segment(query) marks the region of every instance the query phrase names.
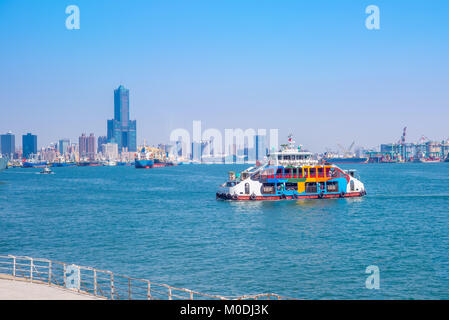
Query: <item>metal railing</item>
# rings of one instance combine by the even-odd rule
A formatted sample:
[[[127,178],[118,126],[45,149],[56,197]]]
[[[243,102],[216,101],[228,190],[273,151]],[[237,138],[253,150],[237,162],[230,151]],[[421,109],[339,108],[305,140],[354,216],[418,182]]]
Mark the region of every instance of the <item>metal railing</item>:
[[[40,258],[33,258],[25,256],[15,256],[11,255],[5,256],[0,255],[0,274],[11,275],[13,279],[17,279],[69,289],[79,293],[89,294],[100,298],[116,300],[117,299],[180,300],[206,299],[235,300],[272,299],[292,299],[272,293],[268,293],[244,296],[223,296],[206,294],[183,288],[179,288],[143,279],[134,278],[113,273],[109,271],[59,262]]]

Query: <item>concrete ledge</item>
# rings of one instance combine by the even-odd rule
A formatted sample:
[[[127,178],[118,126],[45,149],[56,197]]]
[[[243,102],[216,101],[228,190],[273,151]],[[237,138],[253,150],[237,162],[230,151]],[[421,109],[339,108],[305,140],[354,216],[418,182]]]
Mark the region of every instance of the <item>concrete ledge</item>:
[[[60,287],[47,284],[39,281],[33,282],[23,278],[15,278],[10,275],[0,274],[0,300],[103,300],[105,299],[88,294],[81,293]]]

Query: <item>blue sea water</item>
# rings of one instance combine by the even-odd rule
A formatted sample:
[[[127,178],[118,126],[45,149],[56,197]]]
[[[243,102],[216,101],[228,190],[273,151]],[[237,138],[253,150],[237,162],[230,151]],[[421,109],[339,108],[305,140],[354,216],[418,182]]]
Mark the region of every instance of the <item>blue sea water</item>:
[[[110,270],[116,273],[142,278],[212,294],[237,295],[273,292],[289,297],[311,299],[449,299],[449,163],[434,164],[347,164],[341,168],[357,168],[368,193],[366,197],[354,199],[337,199],[266,202],[224,202],[215,200],[216,186],[226,180],[228,170],[244,170],[245,165],[183,165],[175,167],[138,170],[131,167],[90,167],[54,168],[55,175],[36,175],[40,169],[10,169],[0,173],[0,254],[27,255]],[[366,269],[371,264],[380,268],[380,290],[370,290],[365,287]]]

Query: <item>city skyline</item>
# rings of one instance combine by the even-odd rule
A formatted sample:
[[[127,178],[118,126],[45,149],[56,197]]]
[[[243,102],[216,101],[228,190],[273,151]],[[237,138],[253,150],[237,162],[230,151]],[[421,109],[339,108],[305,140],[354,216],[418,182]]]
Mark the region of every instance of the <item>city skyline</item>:
[[[448,139],[445,120],[449,115],[448,101],[449,45],[444,40],[449,29],[445,13],[449,7],[446,1],[434,1],[430,7],[425,2],[377,1],[382,22],[379,30],[368,30],[365,25],[367,3],[360,1],[302,3],[293,1],[277,3],[255,1],[233,2],[130,2],[108,5],[101,1],[75,1],[81,12],[81,29],[68,31],[65,27],[65,4],[54,5],[29,1],[1,1],[0,6],[0,65],[3,71],[0,80],[0,93],[3,109],[8,110],[0,119],[1,133],[11,130],[17,134],[33,133],[39,136],[39,148],[65,137],[75,141],[81,132],[93,132],[97,137],[103,135],[107,128],[104,119],[108,117],[113,100],[110,90],[124,84],[131,89],[130,96],[134,118],[140,121],[136,144],[147,141],[151,144],[169,143],[169,132],[176,128],[189,128],[192,120],[200,119],[206,126],[220,129],[262,127],[279,129],[281,139],[292,132],[300,143],[315,152],[324,152],[326,147],[335,148],[338,143],[348,145],[353,141],[365,147],[373,147],[385,142],[395,142],[404,126],[410,127],[408,141],[417,141],[423,134],[434,140]]]

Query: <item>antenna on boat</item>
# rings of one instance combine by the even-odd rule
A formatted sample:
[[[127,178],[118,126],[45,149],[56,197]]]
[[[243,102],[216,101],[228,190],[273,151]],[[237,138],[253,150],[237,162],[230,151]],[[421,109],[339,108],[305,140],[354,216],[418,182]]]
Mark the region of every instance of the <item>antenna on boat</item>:
[[[288,145],[289,149],[294,149],[295,143],[295,141],[293,137],[293,134],[290,133],[288,136]]]

